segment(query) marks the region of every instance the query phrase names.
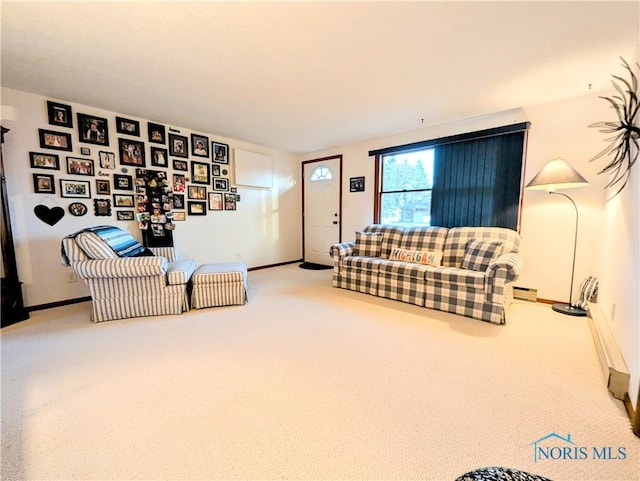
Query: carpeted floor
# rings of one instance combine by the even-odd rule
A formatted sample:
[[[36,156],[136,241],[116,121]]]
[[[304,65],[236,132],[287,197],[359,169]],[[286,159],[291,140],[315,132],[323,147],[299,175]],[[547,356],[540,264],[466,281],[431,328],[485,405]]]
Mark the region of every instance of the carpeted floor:
[[[249,272],[249,303],[243,306],[192,311],[182,315],[90,323],[87,303],[31,313],[31,320],[2,329],[2,480],[310,479],[451,480],[468,471],[484,466],[507,466],[559,480],[636,480],[640,478],[640,439],[632,435],[623,405],[607,394],[586,319],[555,314],[548,306],[519,302],[512,305],[509,325],[500,326],[330,287],[332,271],[305,270],[291,265]],[[624,447],[625,459],[534,459],[533,443],[551,433],[570,437],[574,447]]]

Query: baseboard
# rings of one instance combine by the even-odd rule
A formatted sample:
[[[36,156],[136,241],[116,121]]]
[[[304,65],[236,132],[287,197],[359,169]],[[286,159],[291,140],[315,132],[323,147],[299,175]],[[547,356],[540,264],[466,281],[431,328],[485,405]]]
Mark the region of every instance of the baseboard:
[[[34,311],[41,310],[58,307],[84,302],[91,301],[90,295],[85,297],[77,298],[43,304],[31,306],[26,307],[27,311],[31,312]]]
[[[288,261],[279,263],[260,266],[251,267],[247,269],[249,271],[265,269],[269,268],[276,267],[293,264],[298,263],[303,261],[303,259],[297,259],[299,260]]]
[[[614,397],[623,401],[628,395],[630,376],[628,368],[604,315],[598,304],[589,302],[587,311],[589,322],[597,352],[600,360],[601,367],[607,383],[607,387]]]

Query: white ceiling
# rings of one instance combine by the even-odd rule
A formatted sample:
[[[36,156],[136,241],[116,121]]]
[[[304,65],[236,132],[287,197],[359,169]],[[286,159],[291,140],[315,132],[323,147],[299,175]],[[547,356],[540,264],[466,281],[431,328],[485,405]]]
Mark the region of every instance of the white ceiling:
[[[293,152],[307,152],[508,109],[537,105],[587,93],[591,83],[594,91],[608,90],[612,73],[623,74],[618,57],[635,58],[639,34],[640,2],[630,2],[230,2],[2,2],[2,86],[97,107],[186,128],[244,140]]]

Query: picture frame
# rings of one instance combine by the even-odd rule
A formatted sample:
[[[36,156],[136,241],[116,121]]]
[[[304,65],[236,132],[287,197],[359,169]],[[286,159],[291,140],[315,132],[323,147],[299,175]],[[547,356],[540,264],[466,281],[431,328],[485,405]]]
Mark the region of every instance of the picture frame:
[[[205,136],[191,133],[191,146],[192,150],[191,153],[193,156],[209,158],[209,138]]]
[[[114,207],[118,208],[125,207],[134,207],[134,196],[131,194],[113,194],[113,203]]]
[[[109,139],[108,122],[106,118],[99,117],[81,113],[77,113],[78,127],[78,133],[80,142],[100,145],[105,146],[109,146]]]
[[[236,209],[236,194],[232,193],[226,193],[225,191],[224,196],[224,207],[225,211],[235,211]]]
[[[50,149],[66,151],[72,151],[72,139],[70,133],[61,132],[44,129],[38,129],[40,142],[40,147]]]
[[[73,126],[73,122],[72,111],[71,106],[51,101],[47,101],[47,105],[48,117],[49,124],[58,126],[72,128]]]
[[[99,195],[111,195],[111,185],[109,180],[107,179],[97,179],[95,180],[96,186],[96,194]]]
[[[99,164],[100,168],[105,169],[115,169],[116,165],[115,157],[115,153],[103,151],[99,151]]]
[[[68,206],[68,210],[70,214],[77,217],[84,216],[88,211],[88,209],[86,205],[80,202],[73,202]]]
[[[81,155],[91,155],[91,151],[90,148],[86,147],[81,147],[80,150]]]
[[[169,154],[172,156],[184,158],[188,158],[188,139],[186,136],[178,135],[173,133],[169,133],[168,140],[169,138]]]
[[[139,167],[146,167],[145,158],[145,147],[143,142],[129,139],[118,138],[119,146],[120,164]]]
[[[364,192],[365,190],[365,178],[364,176],[361,176],[357,177],[351,177],[350,180],[350,192]]]
[[[216,191],[228,191],[229,189],[229,180],[226,178],[219,177],[221,178],[213,178],[213,190]]]
[[[31,168],[45,169],[56,170],[60,170],[59,159],[59,155],[55,154],[42,153],[34,152],[29,152],[30,164]]]
[[[34,193],[38,193],[55,194],[55,183],[53,175],[46,174],[34,173],[33,176]]]
[[[221,170],[220,165],[214,164],[212,164],[211,167],[211,173],[212,177],[219,177],[221,174]]]
[[[90,182],[82,180],[61,179],[59,180],[60,186],[60,193],[61,197],[66,198],[91,198]]]
[[[166,130],[165,126],[157,123],[148,122],[148,139],[150,143],[166,144]]]
[[[229,164],[229,148],[228,144],[213,141],[212,144],[213,162],[224,164]]]
[[[202,201],[189,201],[188,204],[188,209],[187,211],[189,215],[206,215],[206,202]]]
[[[151,160],[151,165],[157,167],[164,167],[164,168],[168,167],[168,153],[167,149],[151,146],[150,150]]]
[[[122,117],[116,116],[116,129],[117,133],[140,137],[140,122],[135,120]]]
[[[185,198],[184,194],[174,194],[172,198],[172,205],[173,209],[184,209],[185,207]]]
[[[114,174],[114,190],[122,190],[133,191],[133,180],[132,176],[123,174]]]
[[[181,212],[173,212],[173,221],[185,221],[186,219],[186,213],[183,211],[179,211]]]
[[[210,184],[210,164],[196,161],[191,161],[191,182],[199,184]]]
[[[106,199],[100,198],[93,200],[94,206],[94,216],[111,216],[111,199]]]
[[[186,177],[184,174],[180,174],[174,173],[173,176],[173,192],[185,192]]]
[[[87,158],[82,158],[67,156],[66,159],[66,163],[67,173],[70,175],[79,175],[94,176],[94,160]]]
[[[208,195],[208,209],[215,211],[220,211],[224,210],[223,197],[223,193],[219,192],[210,192]]]
[[[206,198],[206,188],[201,186],[188,185],[187,193],[188,199],[201,200],[205,200]]]
[[[183,171],[188,171],[188,165],[187,161],[176,159],[172,159],[172,165],[174,170]]]
[[[135,220],[134,211],[132,210],[118,210],[120,211],[116,211],[116,219],[119,221],[133,221]]]

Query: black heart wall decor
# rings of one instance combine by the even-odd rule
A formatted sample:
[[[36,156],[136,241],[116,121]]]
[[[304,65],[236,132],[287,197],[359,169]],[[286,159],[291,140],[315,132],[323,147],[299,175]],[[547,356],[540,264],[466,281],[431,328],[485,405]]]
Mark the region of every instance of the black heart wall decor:
[[[34,212],[37,218],[49,225],[52,226],[59,222],[64,216],[66,212],[62,208],[58,206],[51,208],[42,204],[38,205],[34,208]]]

